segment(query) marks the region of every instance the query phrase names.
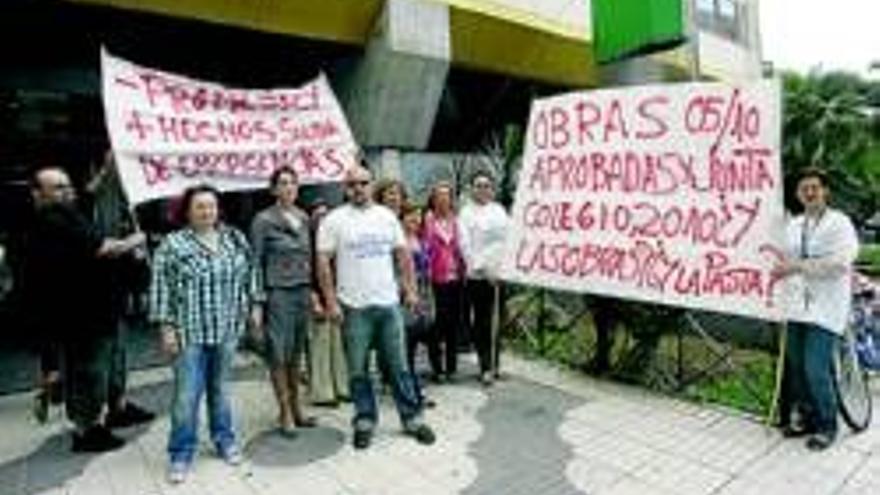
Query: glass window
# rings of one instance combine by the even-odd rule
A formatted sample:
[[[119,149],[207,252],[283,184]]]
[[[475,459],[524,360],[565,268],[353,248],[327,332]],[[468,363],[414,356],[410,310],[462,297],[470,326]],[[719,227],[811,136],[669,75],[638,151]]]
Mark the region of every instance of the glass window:
[[[728,19],[735,19],[737,11],[737,0],[718,0],[718,15],[723,18]]]
[[[715,0],[696,0],[696,6],[698,11],[701,12],[714,13],[715,9]]]

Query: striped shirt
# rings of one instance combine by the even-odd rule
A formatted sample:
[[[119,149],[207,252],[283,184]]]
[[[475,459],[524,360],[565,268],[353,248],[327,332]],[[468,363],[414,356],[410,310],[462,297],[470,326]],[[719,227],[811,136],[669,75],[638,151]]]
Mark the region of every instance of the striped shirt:
[[[251,250],[243,234],[237,230],[222,225],[218,230],[219,235],[218,250],[215,254],[207,249],[197,238],[195,232],[187,228],[174,232],[165,238],[155,253],[150,291],[150,321],[158,324],[171,325],[177,329],[181,345],[216,345],[238,338],[244,329],[251,304],[263,301],[261,277],[258,270],[253,269]]]

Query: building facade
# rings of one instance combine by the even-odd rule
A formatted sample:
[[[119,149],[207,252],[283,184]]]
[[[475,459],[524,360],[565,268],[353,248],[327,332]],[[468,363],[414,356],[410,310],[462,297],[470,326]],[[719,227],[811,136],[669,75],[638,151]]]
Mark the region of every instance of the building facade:
[[[100,100],[99,47],[139,64],[238,87],[296,86],[322,72],[326,73],[346,112],[357,141],[372,153],[386,173],[403,175],[399,169],[425,153],[471,153],[494,134],[510,126],[524,126],[533,97],[574,89],[701,78],[735,80],[760,77],[761,63],[757,0],[688,0],[689,43],[668,52],[601,67],[593,60],[589,0],[68,0],[64,1],[6,0],[0,7],[0,61],[0,244],[8,243],[22,222],[27,204],[26,172],[37,164],[53,162],[67,167],[83,182],[108,147]]]

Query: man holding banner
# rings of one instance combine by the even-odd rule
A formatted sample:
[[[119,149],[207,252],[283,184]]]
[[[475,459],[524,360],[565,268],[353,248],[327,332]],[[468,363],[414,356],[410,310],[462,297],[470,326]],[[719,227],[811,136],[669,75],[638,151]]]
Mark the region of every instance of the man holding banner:
[[[842,212],[828,206],[829,193],[826,176],[820,169],[808,168],[801,171],[798,177],[796,195],[804,210],[802,214],[792,219],[787,228],[787,256],[774,270],[779,276],[799,278],[799,308],[788,327],[786,357],[780,412],[780,424],[786,437],[810,435],[806,446],[812,450],[824,450],[834,442],[837,432],[837,406],[833,378],[833,358],[848,320],[851,308],[851,287],[852,265],[858,255],[859,245],[855,229],[849,218]],[[796,423],[792,416],[796,410],[801,421]]]
[[[130,253],[143,243],[143,234],[133,234],[123,239],[105,237],[77,208],[77,197],[66,171],[54,166],[45,166],[33,172],[31,189],[37,213],[29,235],[25,269],[25,277],[28,311],[47,342],[60,341],[64,356],[65,411],[77,429],[73,434],[72,451],[77,452],[102,452],[116,449],[124,445],[124,440],[114,435],[108,428],[127,426],[149,420],[153,415],[124,401],[124,383],[116,379],[126,373],[114,359],[120,344],[118,337],[119,327],[116,311],[111,306],[118,289],[112,282],[115,275],[113,261]],[[83,281],[89,281],[89,290],[83,290]],[[104,417],[105,407],[109,413]]]

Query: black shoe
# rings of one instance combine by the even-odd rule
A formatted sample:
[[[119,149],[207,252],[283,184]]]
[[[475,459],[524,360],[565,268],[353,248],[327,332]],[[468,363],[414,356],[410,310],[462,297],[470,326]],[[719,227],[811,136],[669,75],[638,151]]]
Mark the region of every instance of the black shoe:
[[[295,440],[298,436],[298,432],[296,426],[292,424],[287,424],[285,425],[279,425],[278,429],[278,433],[284,438],[290,440]]]
[[[421,424],[415,427],[405,429],[405,434],[414,438],[419,443],[425,445],[430,445],[435,443],[436,437],[432,429],[427,424]]]
[[[299,428],[304,428],[308,429],[317,427],[318,423],[316,418],[309,416],[304,416],[294,420],[295,426]]]
[[[356,450],[360,450],[368,448],[371,442],[372,438],[372,430],[355,430],[353,437],[353,446]]]
[[[43,424],[48,421],[50,401],[50,397],[48,393],[44,392],[39,392],[35,398],[33,408],[33,413],[38,423]]]
[[[89,428],[81,434],[73,433],[72,451],[78,453],[98,453],[110,451],[120,448],[125,444],[124,440],[112,434],[109,429],[103,426],[94,426]]]
[[[807,441],[806,444],[807,448],[813,451],[821,451],[826,449],[834,443],[836,436],[836,434],[832,432],[821,432],[813,434]]]
[[[806,436],[814,434],[816,432],[811,428],[804,426],[785,425],[780,428],[783,438],[797,438]]]
[[[123,428],[149,422],[155,418],[155,414],[140,407],[132,403],[126,403],[125,407],[121,410],[108,413],[105,423],[108,428]]]

